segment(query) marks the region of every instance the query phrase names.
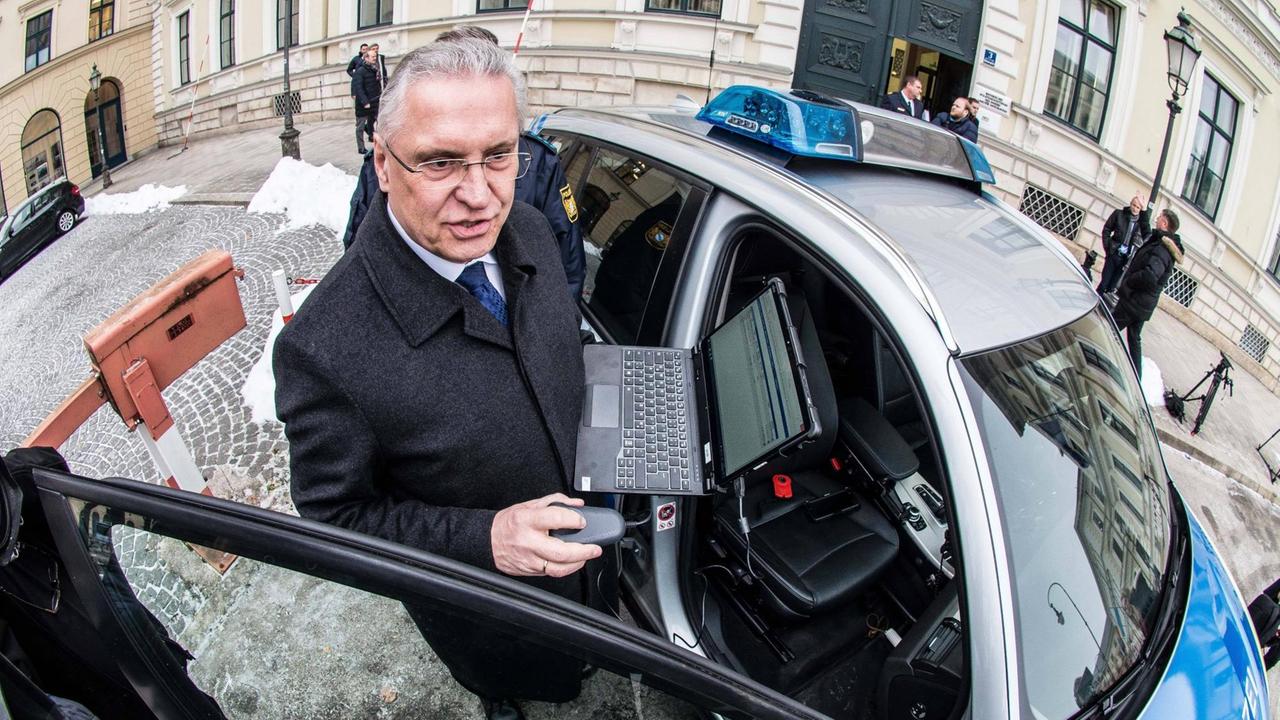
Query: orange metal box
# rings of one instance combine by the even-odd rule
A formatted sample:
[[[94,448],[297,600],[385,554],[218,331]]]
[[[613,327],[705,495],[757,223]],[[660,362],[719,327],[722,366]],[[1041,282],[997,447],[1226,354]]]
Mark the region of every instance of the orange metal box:
[[[140,413],[125,384],[125,374],[134,363],[144,359],[161,390],[247,324],[236,281],[243,274],[234,268],[230,254],[221,250],[212,250],[188,263],[117,311],[85,336],[84,343],[95,368],[100,372],[116,411],[133,427]]]

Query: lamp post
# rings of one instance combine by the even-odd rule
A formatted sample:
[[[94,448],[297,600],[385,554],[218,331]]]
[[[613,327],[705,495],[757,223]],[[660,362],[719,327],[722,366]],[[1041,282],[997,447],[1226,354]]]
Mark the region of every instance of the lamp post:
[[[1166,103],[1169,111],[1169,115],[1161,153],[1151,189],[1147,206],[1148,211],[1153,210],[1164,172],[1175,117],[1181,110],[1178,100],[1184,95],[1191,80],[1192,73],[1201,53],[1196,40],[1191,31],[1191,17],[1183,10],[1177,15],[1179,25],[1165,32],[1164,37],[1167,45],[1168,61],[1167,79],[1173,95]]]
[[[292,12],[293,0],[285,0],[285,23],[283,50],[284,88],[283,102],[284,128],[280,136],[282,151],[282,156],[287,156],[300,161],[300,145],[299,141],[300,131],[294,128],[290,84],[290,72],[289,49],[292,42]]]
[[[94,63],[89,78],[90,87],[93,93],[95,115],[98,128],[99,156],[102,167],[102,188],[105,189],[111,186],[112,181],[105,154],[105,135],[99,105],[99,91],[102,75]]]
[[[1050,608],[1055,614],[1059,625],[1065,625],[1065,619],[1063,613],[1054,606],[1050,597],[1052,589],[1055,585],[1061,590],[1076,611],[1089,633],[1095,645],[1101,654],[1100,644],[1091,627],[1074,601],[1061,583],[1055,581],[1049,585],[1046,591],[1046,600]]]

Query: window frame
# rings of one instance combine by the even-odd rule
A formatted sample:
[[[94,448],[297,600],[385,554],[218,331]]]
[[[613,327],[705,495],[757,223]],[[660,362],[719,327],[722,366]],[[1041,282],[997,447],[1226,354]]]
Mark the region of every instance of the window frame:
[[[30,72],[48,63],[52,58],[52,32],[53,8],[27,18],[24,24],[25,35],[24,52],[24,72]],[[44,43],[43,47],[37,47],[34,53],[30,52],[33,39],[38,39],[43,36]],[[46,21],[43,28],[37,28],[33,34],[32,25],[42,20]],[[44,60],[39,59],[42,49],[44,53]],[[34,64],[30,63],[34,58]]]
[[[1115,77],[1115,67],[1119,44],[1119,35],[1124,8],[1106,0],[1082,0],[1084,8],[1085,27],[1081,28],[1066,20],[1060,13],[1053,27],[1054,33],[1053,54],[1057,53],[1056,33],[1058,29],[1064,27],[1074,33],[1080,40],[1080,53],[1075,59],[1079,72],[1072,80],[1071,102],[1065,117],[1057,115],[1046,108],[1042,108],[1043,115],[1099,143],[1104,132],[1110,107],[1110,98]],[[1081,96],[1080,89],[1084,86],[1083,71],[1091,42],[1095,42],[1111,53],[1107,76],[1107,90],[1103,93],[1104,97],[1097,133],[1092,133],[1071,119],[1078,110]],[[1114,30],[1117,39],[1110,46],[1089,32],[1090,12],[1093,2],[1108,6],[1114,10]],[[1048,83],[1052,87],[1054,74],[1058,71],[1050,55]]]
[[[219,23],[220,43],[219,47],[220,69],[225,69],[236,65],[235,48],[235,0],[219,0]]]
[[[276,0],[276,33],[276,51],[282,51],[285,46],[285,21],[282,15],[288,6],[291,10],[290,39],[289,48],[300,46],[301,25],[300,20],[301,0]]]
[[[718,4],[718,9],[714,13],[702,11],[690,10],[689,5],[692,0],[677,0],[680,6],[676,9],[659,7],[653,7],[654,0],[645,0],[644,12],[648,12],[688,16],[704,18],[712,18],[721,19],[723,15],[724,4],[723,0],[717,0]]]
[[[394,4],[395,0],[357,0],[357,29],[361,30],[389,25],[393,23]],[[375,4],[375,16],[378,20],[371,24],[362,24],[363,8],[369,3]],[[388,9],[391,11],[385,21],[382,20],[383,12]]]
[[[176,47],[178,55],[178,74],[179,86],[185,86],[191,82],[190,63],[190,10],[188,9],[179,14],[175,19],[176,23]]]
[[[483,0],[476,0],[476,14],[498,13],[523,11],[526,7],[527,3],[522,3],[517,0],[501,0],[504,6],[495,8],[484,8],[481,4]]]
[[[1280,231],[1277,235],[1278,240],[1276,246],[1272,252],[1272,259],[1268,268],[1268,273],[1274,282],[1280,283]]]
[[[1232,159],[1235,142],[1240,130],[1240,112],[1243,102],[1207,69],[1202,72],[1202,83],[1195,124],[1191,132],[1191,146],[1186,174],[1183,179],[1183,185],[1180,197],[1214,223],[1222,207],[1222,201],[1227,189],[1227,182],[1232,166]],[[1194,153],[1195,138],[1202,123],[1207,123],[1210,135],[1205,157],[1200,160],[1200,170],[1195,180],[1195,190],[1199,191],[1209,167],[1217,137],[1224,137],[1227,143],[1226,157],[1221,178],[1221,186],[1212,210],[1203,207],[1193,199],[1191,175],[1194,171],[1194,164],[1197,159]],[[1223,94],[1234,102],[1232,129],[1229,134],[1218,123],[1217,115]],[[1205,80],[1211,81],[1217,88],[1213,104],[1214,118],[1208,118],[1203,114],[1204,95],[1209,89]]]
[[[741,717],[790,717],[820,720],[822,715],[725,666],[684,649],[665,638],[625,624],[615,618],[500,575],[396,543],[314,521],[230,501],[123,478],[92,479],[39,467],[31,473],[57,552],[100,637],[118,649],[115,657],[126,678],[159,716],[186,717],[184,699],[175,684],[167,683],[162,653],[148,653],[121,609],[111,602],[81,533],[80,523],[91,519],[75,517],[73,501],[109,508],[146,523],[146,531],[225,552],[394,599],[422,597],[491,618],[504,625],[641,671],[655,688],[715,712]]]
[[[114,31],[114,23],[115,15],[114,10],[115,0],[89,0],[89,12],[88,19],[89,23],[88,42],[93,42],[112,35]],[[103,17],[108,9],[110,10],[110,19],[104,26]],[[95,26],[97,30],[97,35],[94,34]],[[97,17],[97,23],[95,23],[95,13]]]

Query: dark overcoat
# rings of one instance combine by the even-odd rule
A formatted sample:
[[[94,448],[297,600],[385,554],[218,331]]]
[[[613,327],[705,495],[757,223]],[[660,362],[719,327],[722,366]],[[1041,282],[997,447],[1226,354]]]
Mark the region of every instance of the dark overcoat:
[[[356,116],[377,116],[380,97],[385,86],[385,78],[379,74],[379,69],[368,62],[362,62],[355,70],[352,76],[351,86],[355,101]]]
[[[1147,241],[1137,250],[1126,273],[1120,282],[1117,303],[1114,313],[1118,323],[1121,318],[1131,318],[1143,322],[1150,320],[1157,306],[1160,295],[1171,276],[1175,265],[1182,262],[1183,248],[1179,235],[1156,229]]]
[[[1105,253],[1108,258],[1115,254],[1126,239],[1126,231],[1130,227],[1129,222],[1131,215],[1128,205],[1113,211],[1105,222],[1101,234]],[[1137,224],[1131,237],[1127,238],[1131,243],[1130,253],[1133,246],[1140,244],[1151,233],[1148,210],[1143,209],[1134,220]]]
[[[881,108],[898,112],[919,119],[923,119],[924,108],[922,100],[918,99],[909,103],[900,91],[883,96],[880,103]]]
[[[303,516],[443,555],[484,569],[495,570],[490,541],[491,522],[499,509],[557,492],[573,495],[571,477],[583,398],[584,377],[577,310],[569,294],[561,260],[544,216],[516,201],[493,249],[502,273],[511,326],[506,329],[462,287],[441,277],[412,252],[390,223],[384,194],[378,193],[354,243],[322,281],[279,336],[274,349],[277,411],[290,443],[292,498]],[[464,686],[486,697],[564,700],[577,694],[577,676],[559,685],[539,681],[539,672],[510,684],[488,667],[529,666],[529,652],[457,619],[434,623],[432,614],[409,608],[438,654]],[[587,571],[563,579],[529,578],[525,582],[578,602],[586,601]],[[532,667],[551,667],[555,662],[535,659]]]

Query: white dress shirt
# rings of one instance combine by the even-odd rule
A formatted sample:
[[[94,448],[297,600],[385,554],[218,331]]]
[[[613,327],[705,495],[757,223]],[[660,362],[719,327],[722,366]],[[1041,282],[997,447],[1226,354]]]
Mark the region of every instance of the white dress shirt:
[[[492,252],[487,253],[476,260],[466,263],[458,263],[443,258],[431,252],[412,240],[407,234],[395,216],[388,202],[387,209],[388,215],[393,226],[403,240],[419,258],[438,274],[450,282],[456,282],[466,267],[474,262],[482,262],[488,280],[505,301],[505,291],[499,266]]]

